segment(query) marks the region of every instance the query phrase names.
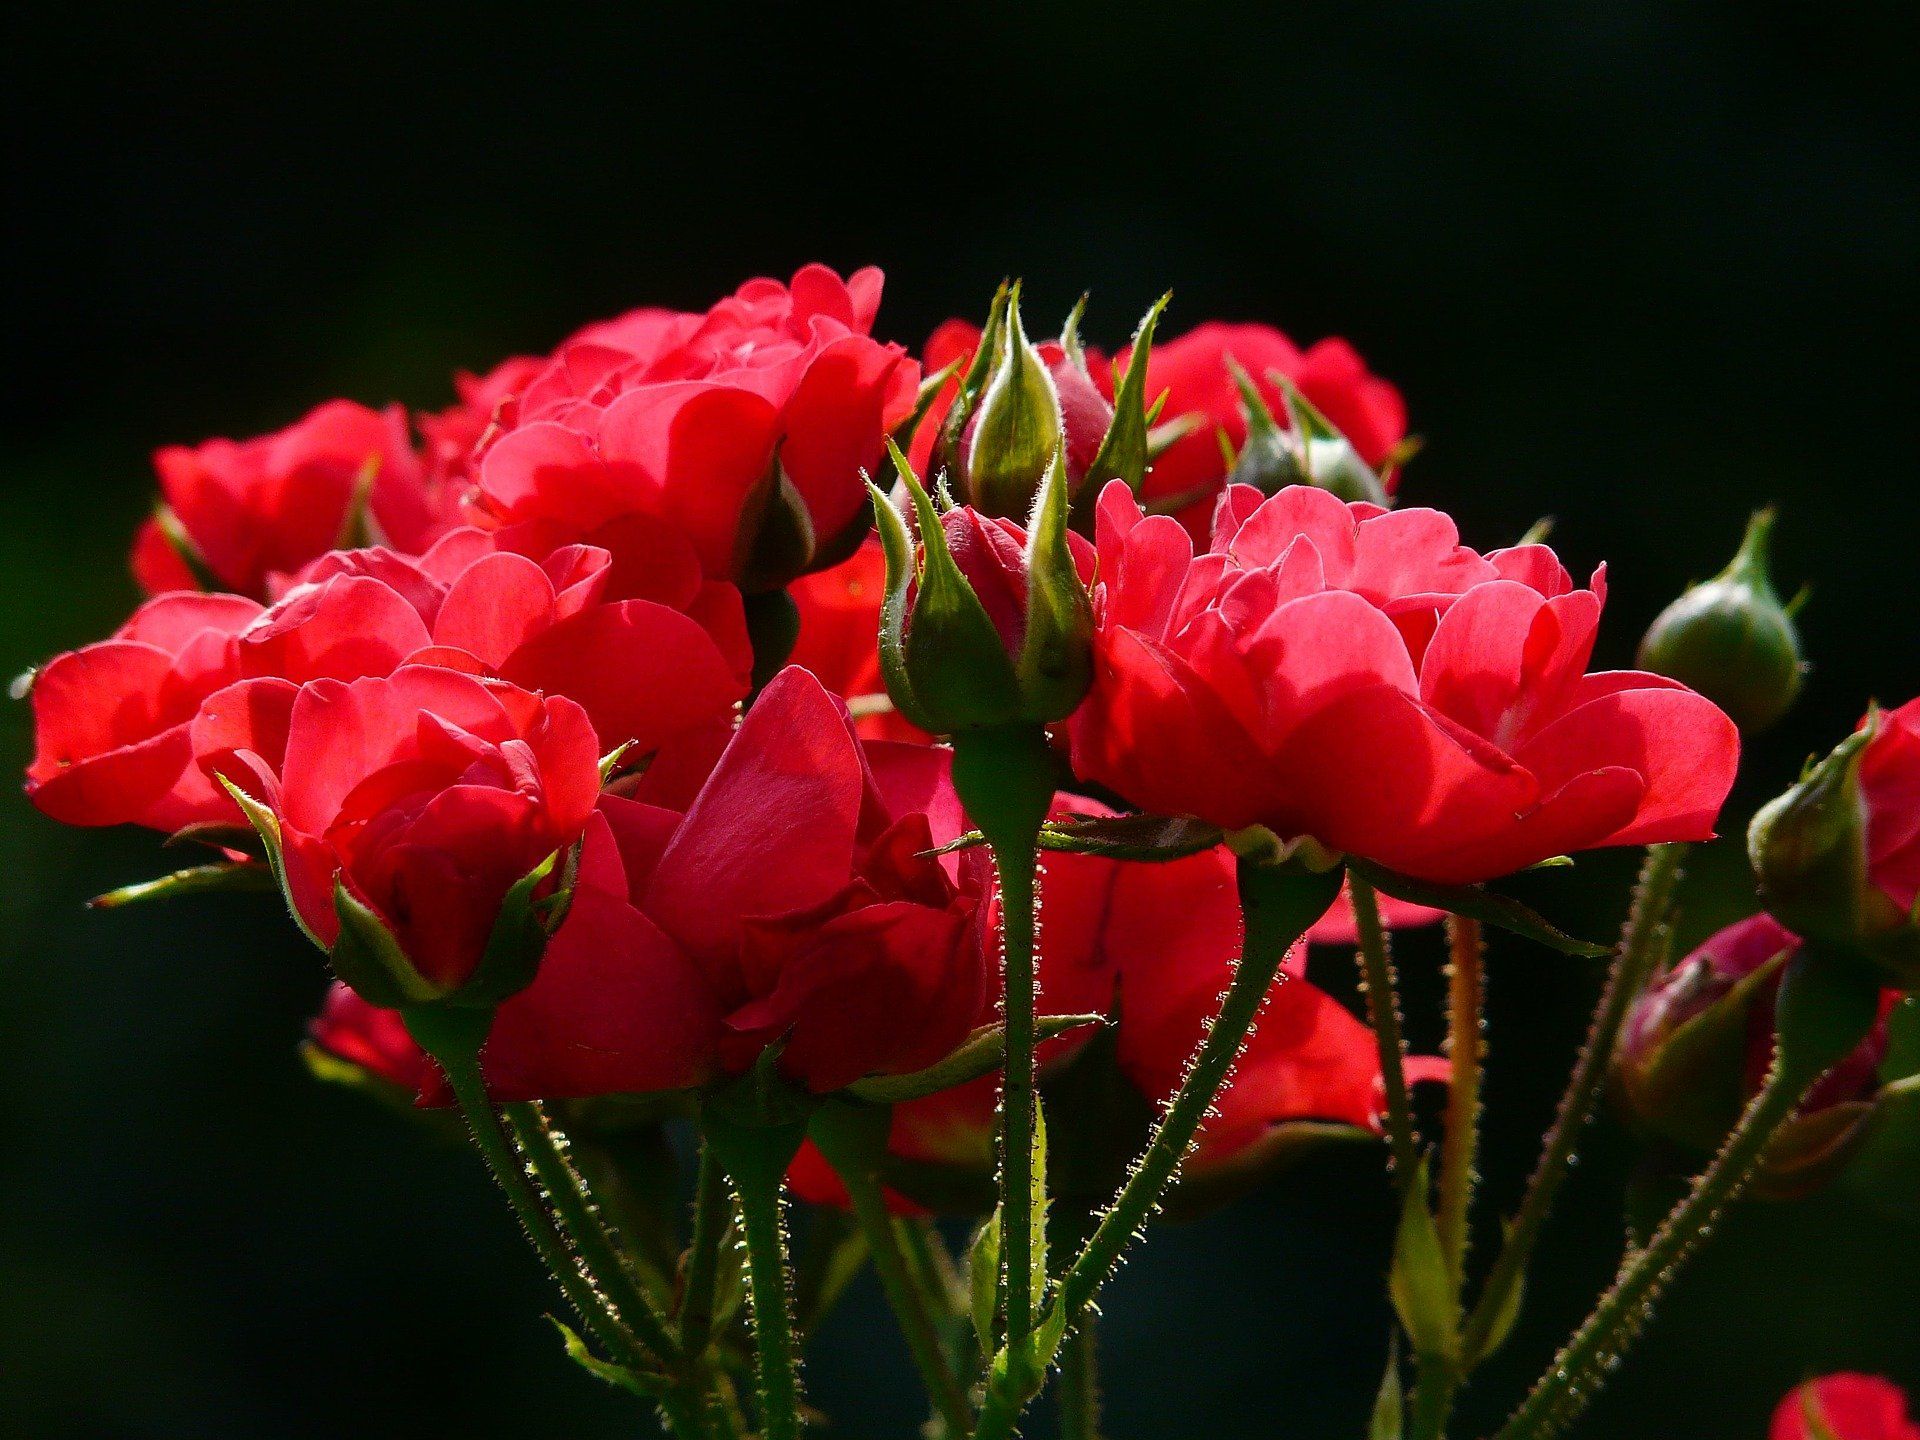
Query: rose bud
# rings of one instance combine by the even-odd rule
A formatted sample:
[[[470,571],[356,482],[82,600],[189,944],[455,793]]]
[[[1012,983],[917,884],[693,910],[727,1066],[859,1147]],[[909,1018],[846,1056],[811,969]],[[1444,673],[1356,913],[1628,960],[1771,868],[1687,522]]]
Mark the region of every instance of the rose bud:
[[[448,1000],[471,1006],[495,1003],[530,982],[545,940],[545,902],[556,893],[562,853],[580,839],[600,788],[599,743],[581,706],[445,669],[409,664],[388,677],[319,681],[297,688],[278,680],[243,681],[207,701],[194,723],[195,749],[204,770],[224,780],[265,843],[293,914],[314,942],[329,952],[339,977],[373,1004],[397,1008]]]
[[[1228,484],[1247,484],[1270,496],[1290,484],[1312,484],[1348,501],[1359,501],[1388,508],[1392,498],[1381,476],[1359,456],[1352,444],[1281,374],[1275,377],[1281,387],[1289,424],[1281,428],[1256,385],[1230,356],[1228,363],[1241,390],[1248,437],[1228,477]]]
[[[885,552],[878,536],[869,536],[853,556],[838,566],[802,577],[788,588],[799,614],[799,631],[789,662],[811,671],[829,692],[846,702],[861,734],[866,738],[925,742],[929,738],[898,715],[886,693],[877,644],[886,579]]]
[[[927,732],[942,734],[1021,723],[1047,724],[1069,715],[1086,692],[1091,617],[1086,586],[1093,560],[1084,541],[1067,530],[1066,475],[1057,455],[1037,498],[1028,530],[963,506],[940,515],[906,461],[895,451],[896,463],[915,507],[921,544],[913,546],[901,515],[876,488],[872,495],[887,562],[887,597],[883,607],[880,658],[889,693],[901,716]]]
[[[1716,701],[1746,733],[1756,733],[1774,724],[1793,705],[1806,670],[1791,607],[1781,604],[1768,572],[1768,550],[1775,517],[1771,508],[1754,512],[1737,555],[1716,578],[1690,588],[1656,618],[1639,647],[1639,662],[1644,669],[1674,678]]]
[[[1119,380],[1111,398],[1096,382],[1077,334],[1078,306],[1059,340],[1034,345],[1025,337],[1017,284],[997,295],[984,332],[957,320],[942,327],[928,343],[926,365],[964,364],[964,370],[937,396],[910,448],[915,463],[950,483],[957,500],[989,516],[1020,519],[1028,515],[1056,451],[1062,455],[1070,498],[1113,477],[1137,487],[1146,474],[1149,440],[1143,369]],[[1134,352],[1147,356],[1164,298],[1144,317],[1134,340]]]
[[[1811,768],[1797,785],[1760,809],[1749,828],[1749,852],[1764,904],[1782,923],[1804,938],[1860,955],[1872,962],[1889,984],[1908,992],[1920,986],[1920,699],[1892,711],[1870,710],[1857,731]]]
[[[1717,932],[1640,993],[1629,1013],[1614,1060],[1615,1090],[1636,1127],[1648,1137],[1693,1153],[1711,1153],[1762,1085],[1773,1060],[1777,1000],[1784,966],[1800,948],[1800,940],[1764,913]],[[1861,1044],[1818,1083],[1772,1142],[1759,1184],[1776,1197],[1808,1193],[1839,1172],[1863,1138],[1878,1087],[1877,1070],[1888,1044],[1884,1018]]]
[[[203,699],[240,678],[236,636],[260,616],[260,605],[239,596],[170,593],[146,602],[111,638],[53,658],[31,677],[36,753],[26,772],[27,797],[43,812],[65,824],[93,826],[134,823],[169,832],[196,823],[233,818],[230,802],[194,764],[189,727]]]
[[[283,431],[240,442],[215,438],[197,447],[166,446],[154,455],[164,503],[137,539],[132,562],[136,577],[151,594],[176,589],[224,589],[264,598],[276,576],[288,574],[362,530],[370,540],[410,550],[422,549],[453,522],[448,507],[429,501],[420,464],[411,450],[404,411],[397,406],[378,411],[340,399],[322,405]]]
[[[1603,574],[1582,590],[1543,545],[1481,554],[1460,545],[1452,520],[1430,509],[1385,510],[1298,485],[1269,498],[1237,485],[1220,500],[1209,550],[1197,557],[1186,529],[1168,516],[1146,517],[1126,487],[1109,484],[1097,506],[1093,684],[1069,727],[1074,772],[1154,814],[1194,817],[1228,831],[1257,826],[1443,885],[1482,882],[1577,849],[1708,837],[1737,768],[1738,731],[1710,702],[1666,678],[1636,672],[1586,673],[1604,601]]]
[[[1855,1373],[1837,1373],[1810,1380],[1790,1393],[1775,1410],[1768,1440],[1920,1440],[1920,1427],[1910,1416],[1906,1397],[1899,1387],[1881,1377]]]

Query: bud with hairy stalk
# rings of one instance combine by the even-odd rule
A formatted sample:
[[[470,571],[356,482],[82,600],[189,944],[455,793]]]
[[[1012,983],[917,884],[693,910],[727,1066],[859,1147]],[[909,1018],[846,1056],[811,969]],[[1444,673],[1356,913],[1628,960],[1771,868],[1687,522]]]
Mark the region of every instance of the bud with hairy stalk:
[[[1692,586],[1657,617],[1639,646],[1640,667],[1676,679],[1714,700],[1750,735],[1777,723],[1794,702],[1807,669],[1792,616],[1800,603],[1783,604],[1773,588],[1769,572],[1769,548],[1776,513],[1768,507],[1753,513],[1738,553],[1723,571],[1711,580]]]

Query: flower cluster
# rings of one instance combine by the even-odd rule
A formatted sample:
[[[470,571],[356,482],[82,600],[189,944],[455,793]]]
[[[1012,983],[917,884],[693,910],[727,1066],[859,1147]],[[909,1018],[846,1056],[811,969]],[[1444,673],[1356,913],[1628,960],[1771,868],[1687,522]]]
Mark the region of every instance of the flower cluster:
[[[807,265],[786,282],[755,279],[702,313],[641,308],[456,382],[457,404],[431,413],[330,401],[277,435],[159,451],[160,505],[133,548],[146,600],[110,638],[52,659],[33,676],[32,803],[65,824],[142,826],[213,848],[212,863],[102,898],[112,903],[225,887],[276,890],[337,977],[310,1037],[329,1072],[377,1081],[428,1112],[456,1104],[612,1373],[696,1435],[739,1348],[719,1345],[719,1204],[734,1194],[752,1294],[762,1434],[792,1440],[801,1425],[778,1190],[853,1209],[896,1305],[926,1308],[889,1210],[984,1216],[971,1264],[980,1386],[963,1386],[928,1315],[907,1318],[947,1435],[1008,1436],[1138,1228],[1157,1211],[1215,1205],[1328,1138],[1389,1143],[1403,1211],[1392,1286],[1426,1386],[1436,1354],[1456,1385],[1503,1335],[1560,1160],[1524,1209],[1476,1306],[1464,1294],[1479,1090],[1478,971],[1483,922],[1593,955],[1490,882],[1597,847],[1650,846],[1649,881],[1560,1123],[1580,1129],[1607,1069],[1644,1135],[1717,1159],[1527,1405],[1558,1416],[1588,1354],[1610,1354],[1609,1305],[1640,1306],[1764,1159],[1773,1191],[1801,1189],[1843,1164],[1876,1112],[1891,1009],[1920,971],[1920,704],[1879,712],[1754,824],[1761,916],[1714,937],[1666,974],[1649,973],[1681,846],[1712,838],[1749,728],[1778,719],[1802,680],[1797,636],[1765,577],[1762,521],[1730,572],[1661,618],[1640,671],[1591,671],[1607,588],[1601,569],[1582,587],[1544,544],[1474,550],[1441,510],[1394,504],[1410,442],[1401,394],[1338,338],[1302,347],[1268,326],[1210,323],[1155,346],[1162,301],[1111,358],[1081,340],[1078,310],[1054,339],[1029,340],[1018,285],[1002,287],[984,326],[942,325],[919,359],[874,335],[882,277]],[[702,1215],[683,1267],[621,1259],[553,1117],[585,1137],[690,1121],[703,1147]],[[1448,918],[1454,969],[1448,1059],[1407,1053],[1384,932]],[[1448,1132],[1431,1205],[1409,1084],[1446,1083]],[[1367,1017],[1306,978],[1312,945],[1360,951]]]

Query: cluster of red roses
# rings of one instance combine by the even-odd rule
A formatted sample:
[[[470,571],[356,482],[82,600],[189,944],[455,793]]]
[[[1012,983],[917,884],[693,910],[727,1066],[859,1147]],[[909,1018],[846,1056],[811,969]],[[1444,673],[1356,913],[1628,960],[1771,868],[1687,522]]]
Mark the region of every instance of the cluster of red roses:
[[[941,737],[1033,732],[1060,836],[1139,813],[1177,818],[1197,840],[1165,863],[1136,864],[1117,846],[1067,846],[1045,863],[1041,1015],[1112,1017],[1107,1060],[1148,1109],[1177,1091],[1243,949],[1236,864],[1296,855],[1323,874],[1346,858],[1389,891],[1387,925],[1430,921],[1480,883],[1586,848],[1709,839],[1738,764],[1739,731],[1709,698],[1662,674],[1588,671],[1605,597],[1604,571],[1581,587],[1543,544],[1476,552],[1440,511],[1391,504],[1407,431],[1400,396],[1340,340],[1301,349],[1268,327],[1209,324],[1153,347],[1154,314],[1113,362],[1080,342],[1076,315],[1056,342],[1027,343],[1016,291],[1000,295],[985,331],[951,321],[917,359],[872,337],[882,279],[807,266],[786,283],[755,279],[703,314],[641,309],[460,384],[455,408],[422,416],[331,401],[280,434],[158,453],[163,502],[133,553],[150,598],[112,638],[52,660],[34,676],[33,802],[59,821],[179,832],[224,851],[217,877],[271,877],[341,979],[314,1034],[332,1052],[437,1104],[446,1090],[399,1018],[446,1005],[485,1010],[484,1083],[495,1102],[706,1089],[764,1067],[809,1097],[937,1069],[1003,1012],[992,939],[1011,897],[969,832],[996,830]],[[1772,910],[1810,940],[1870,951],[1904,987],[1917,969],[1911,923],[1920,882],[1920,702],[1870,720],[1826,768],[1856,818],[1859,881],[1839,907],[1807,844],[1775,843],[1760,875]],[[1292,1119],[1379,1129],[1382,1047],[1343,1006],[1298,978],[1268,993],[1249,1051],[1201,1134],[1200,1168],[1255,1156]],[[978,1068],[892,1109],[890,1147],[904,1170],[988,1172],[998,1086]],[[1713,942],[1677,1009],[1656,988],[1633,1032],[1642,1050],[1798,941],[1778,927]],[[1784,836],[1834,830],[1815,775],[1768,820]],[[837,1193],[819,1154],[802,1151],[791,1181],[815,1199]],[[1337,903],[1308,938],[1352,941],[1356,917]],[[1040,1058],[1056,1065],[1086,1045],[1084,1030],[1046,1040]],[[1843,1101],[1866,1082],[1844,1066],[1826,1084]]]

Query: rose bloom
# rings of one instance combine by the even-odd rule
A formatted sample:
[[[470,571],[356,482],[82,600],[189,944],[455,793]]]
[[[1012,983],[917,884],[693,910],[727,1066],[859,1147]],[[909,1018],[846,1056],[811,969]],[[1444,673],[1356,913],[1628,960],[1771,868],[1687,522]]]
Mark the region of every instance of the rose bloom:
[[[747,561],[759,517],[749,513],[776,461],[796,492],[815,545],[826,552],[862,520],[868,502],[862,474],[879,470],[887,434],[913,410],[919,369],[902,349],[870,338],[883,280],[878,270],[864,269],[844,280],[822,265],[797,271],[789,286],[770,279],[752,280],[703,315],[643,309],[576,334],[501,413],[502,431],[480,459],[478,510],[491,524],[544,521],[574,539],[595,540],[609,524],[638,513],[667,521],[692,540],[708,576],[733,579]]]
[[[372,523],[387,542],[405,550],[420,550],[453,521],[449,507],[430,500],[419,461],[412,452],[404,411],[396,406],[378,412],[348,400],[325,403],[286,429],[246,441],[214,439],[196,447],[168,446],[154,456],[164,502],[207,570],[228,590],[264,597],[277,575],[291,573],[340,542],[356,495],[370,477],[367,501]],[[135,576],[150,593],[200,588],[194,570],[177,554],[156,519],[143,526],[132,554]]]
[[[319,1014],[308,1024],[308,1040],[319,1052],[396,1088],[410,1100],[425,1092],[436,1092],[445,1084],[438,1069],[411,1037],[399,1012],[373,1005],[338,980],[330,986]]]
[[[1708,838],[1738,762],[1736,727],[1710,702],[1672,681],[1638,672],[1585,673],[1604,598],[1602,575],[1578,590],[1550,550],[1536,545],[1482,555],[1460,545],[1451,519],[1431,509],[1382,510],[1298,485],[1269,498],[1240,485],[1222,495],[1208,551],[1196,556],[1186,531],[1169,517],[1145,517],[1124,484],[1111,484],[1098,502],[1094,687],[1069,726],[1075,771],[1149,811],[1192,816],[1229,829],[1262,824],[1284,838],[1305,836],[1420,878],[1451,884],[1488,880],[1562,853],[1601,846]]]
[[[647,597],[612,599],[611,588],[621,579],[607,550],[575,545],[526,553],[509,547],[532,536],[467,528],[452,532],[417,560],[379,549],[331,553],[318,561],[237,639],[239,674],[286,690],[319,678],[345,680],[392,673],[404,664],[429,664],[505,680],[528,690],[570,697],[585,708],[605,748],[628,743],[643,755],[694,727],[731,724],[733,706],[747,694],[752,657],[739,595],[732,586],[704,580],[689,544],[669,531],[652,538]]]
[[[600,788],[599,742],[581,706],[443,668],[408,664],[387,677],[316,681],[288,692],[243,681],[208,700],[193,723],[195,751],[204,770],[224,776],[273,810],[279,824],[289,898],[304,926],[329,949],[340,932],[334,897],[336,881],[380,917],[421,976],[453,990],[477,968],[507,891],[548,859],[580,839]]]
[[[629,797],[608,795],[588,832],[571,906],[531,986],[502,1005],[482,1058],[490,1089],[500,1098],[550,1098],[685,1088],[749,1069],[769,1046],[780,1045],[779,1070],[794,1084],[824,1094],[868,1075],[916,1071],[945,1057],[970,1033],[989,974],[978,915],[983,858],[975,854],[932,857],[925,852],[963,828],[944,750],[858,740],[839,704],[805,671],[789,667],[770,683],[717,757],[702,743],[689,742],[648,768]]]
[[[1222,847],[1175,862],[1143,864],[1073,853],[1049,853],[1044,865],[1038,1014],[1111,1014],[1110,1062],[1142,1118],[1172,1098],[1236,965],[1242,936],[1233,857]],[[1234,1073],[1204,1125],[1184,1170],[1190,1191],[1261,1171],[1291,1121],[1323,1121],[1379,1133],[1380,1075],[1376,1043],[1368,1028],[1305,978],[1306,950],[1301,946],[1284,963],[1285,980],[1270,993]],[[954,1197],[978,1198],[992,1172],[996,1075],[894,1107],[889,1143],[895,1181],[895,1208],[966,1208]],[[1048,1084],[1047,1117],[1056,1136],[1092,1138],[1113,1129],[1112,1113],[1081,1113],[1081,1092]],[[843,1204],[844,1192],[822,1157],[808,1146],[797,1159],[789,1181],[802,1199]],[[1067,1076],[1097,1032],[1089,1028],[1068,1032],[1041,1045],[1043,1080]],[[1053,816],[1102,811],[1091,802],[1062,795]],[[1442,1063],[1415,1056],[1408,1065],[1415,1079],[1433,1079]],[[981,1025],[998,1020],[997,992],[976,1017]]]
[[[549,359],[543,356],[512,356],[496,365],[483,376],[463,371],[454,376],[456,404],[438,412],[417,412],[413,420],[421,438],[421,456],[430,493],[456,508],[473,484],[475,454],[503,411],[514,402],[521,391],[549,365]]]
[[[237,636],[262,613],[259,604],[239,596],[172,593],[148,601],[110,638],[51,659],[32,679],[36,748],[26,776],[27,795],[40,810],[63,823],[88,826],[134,823],[165,831],[231,815],[231,803],[194,764],[189,727],[203,699],[240,678]]]
[[[1860,760],[1860,786],[1867,812],[1867,853],[1869,881],[1898,912],[1912,917],[1920,903],[1920,698],[1880,715],[1879,727]]]
[[[1204,540],[1214,500],[1228,473],[1217,436],[1223,431],[1236,450],[1246,442],[1247,427],[1242,398],[1226,360],[1230,357],[1250,375],[1275,417],[1284,425],[1287,412],[1271,372],[1281,372],[1343,433],[1366,464],[1378,468],[1407,433],[1406,407],[1397,387],[1373,374],[1346,340],[1328,337],[1303,350],[1280,331],[1264,324],[1208,322],[1183,335],[1155,345],[1149,359],[1145,392],[1149,400],[1166,393],[1161,424],[1185,418],[1192,428],[1156,459],[1144,485],[1144,495],[1157,501],[1191,496],[1180,514],[1198,539]],[[1111,387],[1105,367],[1095,367],[1095,376]]]
[[[1888,1440],[1920,1440],[1920,1427],[1910,1418],[1906,1398],[1899,1388],[1882,1377],[1855,1373],[1838,1373],[1810,1380],[1790,1393],[1775,1410],[1769,1440]]]

